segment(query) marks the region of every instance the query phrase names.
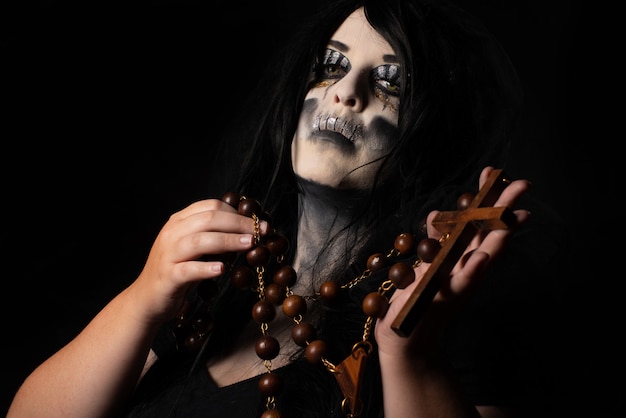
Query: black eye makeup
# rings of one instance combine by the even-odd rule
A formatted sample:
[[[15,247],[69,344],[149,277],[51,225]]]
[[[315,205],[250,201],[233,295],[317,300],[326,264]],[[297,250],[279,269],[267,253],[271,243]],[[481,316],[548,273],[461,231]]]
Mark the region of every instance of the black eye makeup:
[[[314,79],[311,87],[326,87],[332,85],[338,80],[344,77],[352,68],[350,61],[343,53],[331,48],[326,48],[323,54],[316,63],[314,67]],[[370,73],[370,80],[374,95],[387,105],[391,105],[391,97],[399,97],[401,88],[401,67],[396,64],[383,64],[372,69]]]
[[[347,74],[351,69],[351,65],[347,57],[340,52],[329,48],[327,48],[323,56],[317,64],[315,68],[316,81],[320,82],[324,80],[341,78]]]
[[[394,96],[399,96],[400,92],[400,79],[401,75],[399,66],[394,64],[386,64],[377,67],[372,70],[372,79],[376,89],[380,89],[383,93]]]

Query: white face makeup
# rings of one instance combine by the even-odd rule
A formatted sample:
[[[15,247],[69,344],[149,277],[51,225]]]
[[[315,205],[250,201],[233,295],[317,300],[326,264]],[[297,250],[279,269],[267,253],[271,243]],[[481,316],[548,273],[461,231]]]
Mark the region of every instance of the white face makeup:
[[[381,157],[387,154],[397,139],[400,69],[392,47],[368,24],[362,9],[357,9],[342,24],[331,38],[325,54],[318,63],[312,87],[307,94],[292,145],[291,154],[295,173],[305,179],[339,189],[352,188],[362,189],[371,185]]]

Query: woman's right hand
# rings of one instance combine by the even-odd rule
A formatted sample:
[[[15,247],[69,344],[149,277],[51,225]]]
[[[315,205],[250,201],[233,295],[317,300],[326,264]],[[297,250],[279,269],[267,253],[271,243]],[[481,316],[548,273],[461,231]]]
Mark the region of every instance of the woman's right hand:
[[[161,229],[153,244],[143,269],[137,279],[128,289],[133,295],[138,307],[142,306],[147,319],[159,323],[164,322],[174,317],[180,310],[190,289],[202,280],[216,278],[224,272],[224,263],[210,256],[211,261],[201,260],[202,256],[249,250],[253,245],[254,220],[250,217],[238,214],[232,206],[218,199],[208,199],[195,202],[180,211],[173,214]],[[261,221],[259,225],[261,234],[266,234],[268,227],[267,222]]]

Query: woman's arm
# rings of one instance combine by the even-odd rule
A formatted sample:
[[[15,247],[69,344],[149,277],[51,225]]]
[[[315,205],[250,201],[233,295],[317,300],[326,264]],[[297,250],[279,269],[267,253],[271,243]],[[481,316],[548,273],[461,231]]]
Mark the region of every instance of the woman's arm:
[[[459,263],[454,268],[449,281],[443,284],[427,311],[408,337],[400,337],[390,328],[391,324],[428,267],[425,263],[416,268],[416,281],[405,289],[398,289],[392,297],[390,307],[384,318],[379,319],[376,324],[375,334],[378,345],[383,387],[385,416],[414,418],[440,416],[460,418],[465,417],[506,417],[505,411],[494,407],[482,407],[478,409],[470,401],[443,364],[439,361],[437,347],[439,336],[445,322],[476,287],[484,271],[503,249],[509,236],[513,231],[509,228],[477,234]],[[517,180],[507,186],[494,206],[514,207],[516,201],[530,188],[526,180]],[[513,211],[518,224],[527,221],[529,213],[524,210]],[[430,224],[435,212],[429,216],[429,237],[439,237]],[[488,166],[481,175],[481,186],[493,169]]]
[[[193,204],[171,216],[155,240],[143,270],[135,281],[107,304],[77,336],[33,371],[18,390],[9,409],[7,418],[47,417],[79,418],[112,416],[125,404],[151,360],[148,356],[152,342],[162,324],[176,315],[181,308],[190,289],[202,280],[217,277],[223,272],[223,262],[198,260],[203,255],[247,250],[251,247],[254,222],[251,218],[237,214],[231,206],[218,200],[205,200]],[[268,224],[261,222],[261,233],[265,233]]]

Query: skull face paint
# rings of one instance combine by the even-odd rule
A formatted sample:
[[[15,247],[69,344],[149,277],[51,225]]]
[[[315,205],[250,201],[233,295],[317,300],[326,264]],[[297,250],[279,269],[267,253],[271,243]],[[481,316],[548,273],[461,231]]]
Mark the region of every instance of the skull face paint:
[[[367,22],[362,9],[358,9],[348,17],[333,35],[324,54],[317,63],[314,78],[306,97],[292,144],[291,155],[295,173],[302,178],[321,184],[340,189],[354,188],[363,189],[371,185],[382,158],[386,155],[397,140],[400,68],[392,48]]]

